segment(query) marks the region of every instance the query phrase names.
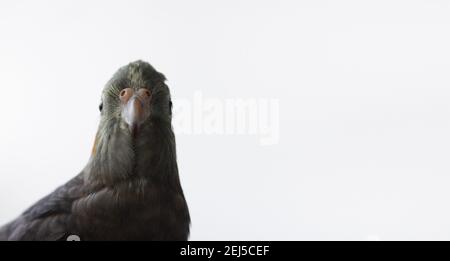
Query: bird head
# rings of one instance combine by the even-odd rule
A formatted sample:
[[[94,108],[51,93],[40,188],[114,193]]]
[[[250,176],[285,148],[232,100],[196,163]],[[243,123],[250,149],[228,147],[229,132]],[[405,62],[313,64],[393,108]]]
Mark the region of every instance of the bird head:
[[[171,103],[169,90],[166,84],[164,75],[158,72],[148,63],[141,61],[135,61],[119,69],[114,75],[104,88],[100,105],[101,117],[103,125],[119,124],[122,129],[134,138],[138,138],[145,126],[151,124],[152,120],[157,120],[166,122],[171,120]]]
[[[165,76],[157,71],[148,63],[141,61],[135,61],[119,69],[107,83],[103,90],[99,107],[101,117],[92,152],[89,168],[95,172],[114,177],[128,175],[133,172],[136,167],[136,161],[151,162],[149,158],[154,154],[151,149],[156,150],[162,146],[169,147],[174,145],[174,138],[171,126],[172,112],[171,114],[172,105],[169,88],[165,83]]]

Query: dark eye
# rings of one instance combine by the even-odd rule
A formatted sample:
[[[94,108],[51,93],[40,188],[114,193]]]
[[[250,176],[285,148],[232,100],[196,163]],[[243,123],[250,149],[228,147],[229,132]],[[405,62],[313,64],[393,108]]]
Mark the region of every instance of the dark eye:
[[[99,107],[99,111],[102,112],[103,107],[103,103],[100,103]]]

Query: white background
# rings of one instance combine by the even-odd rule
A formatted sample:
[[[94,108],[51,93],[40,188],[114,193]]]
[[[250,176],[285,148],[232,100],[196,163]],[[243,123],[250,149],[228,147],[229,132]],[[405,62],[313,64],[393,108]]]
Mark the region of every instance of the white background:
[[[201,91],[206,98],[274,98],[280,101],[280,139],[277,145],[261,146],[256,136],[177,135],[180,175],[192,216],[191,240],[355,240],[378,239],[385,240],[450,239],[450,76],[450,7],[448,1],[426,0],[384,1],[120,1],[7,1],[0,2],[0,224],[9,221],[31,204],[78,173],[87,162],[99,118],[98,107],[102,87],[118,67],[139,58],[148,61],[167,76],[174,98],[192,98],[194,91]]]

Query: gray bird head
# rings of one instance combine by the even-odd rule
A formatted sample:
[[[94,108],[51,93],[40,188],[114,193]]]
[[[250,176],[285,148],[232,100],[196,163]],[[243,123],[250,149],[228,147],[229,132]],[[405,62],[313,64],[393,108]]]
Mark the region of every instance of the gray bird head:
[[[171,121],[171,103],[169,90],[165,82],[165,76],[157,71],[148,63],[141,61],[135,61],[119,69],[105,87],[102,94],[102,101],[100,106],[102,122],[105,126],[112,123],[110,122],[119,123],[124,129],[128,129],[128,133],[134,137],[139,135],[141,130],[145,128],[146,125],[151,124],[152,120],[167,121]]]
[[[89,169],[95,169],[96,175],[109,176],[114,178],[121,177],[125,178],[135,172],[136,164],[138,160],[149,162],[152,155],[151,148],[156,149],[161,146],[161,142],[167,140],[167,146],[174,146],[174,138],[171,126],[172,115],[171,110],[172,106],[169,89],[165,82],[165,76],[157,71],[148,63],[141,61],[135,61],[119,69],[107,83],[102,92],[100,108],[101,119],[92,151]]]

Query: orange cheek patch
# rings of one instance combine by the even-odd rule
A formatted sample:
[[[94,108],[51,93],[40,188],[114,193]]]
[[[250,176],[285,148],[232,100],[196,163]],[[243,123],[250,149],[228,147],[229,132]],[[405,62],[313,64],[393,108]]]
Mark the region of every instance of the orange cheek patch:
[[[96,153],[97,146],[98,140],[98,134],[96,134],[94,142],[91,153],[91,155],[95,155]]]

